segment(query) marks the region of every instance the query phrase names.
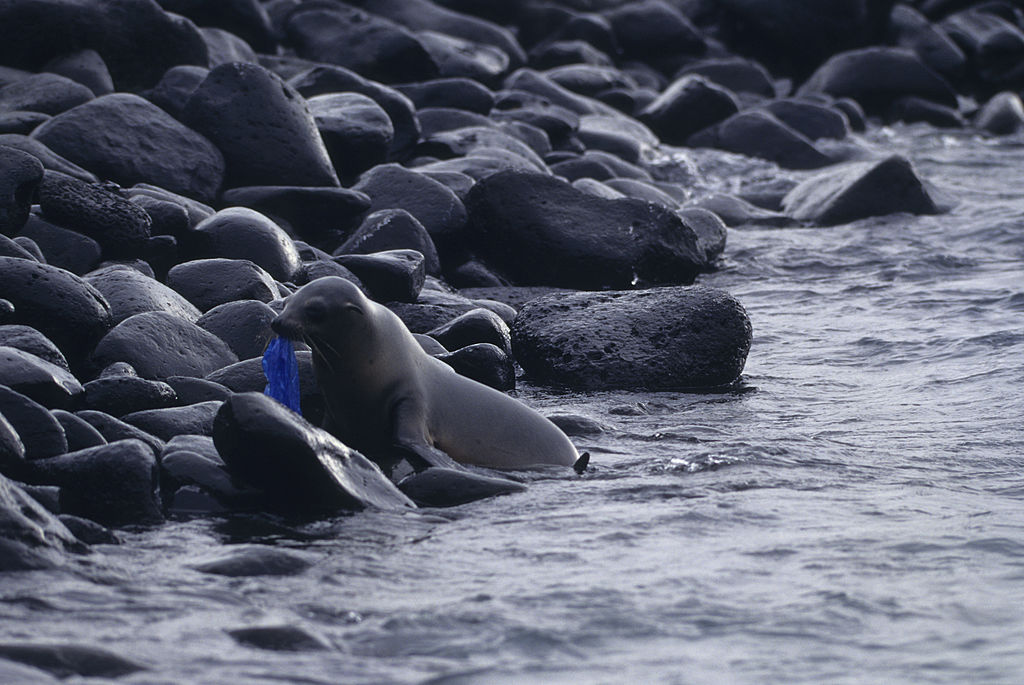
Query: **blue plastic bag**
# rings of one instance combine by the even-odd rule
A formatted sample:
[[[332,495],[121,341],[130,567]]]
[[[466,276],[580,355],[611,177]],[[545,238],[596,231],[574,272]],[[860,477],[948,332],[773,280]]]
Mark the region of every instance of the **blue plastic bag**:
[[[290,339],[280,337],[276,337],[269,342],[262,359],[262,367],[268,382],[263,394],[268,396],[301,415],[298,366],[293,345]]]

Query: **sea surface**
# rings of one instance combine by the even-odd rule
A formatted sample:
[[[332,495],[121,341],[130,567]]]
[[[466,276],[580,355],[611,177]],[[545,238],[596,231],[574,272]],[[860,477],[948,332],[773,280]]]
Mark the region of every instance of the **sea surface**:
[[[603,433],[574,440],[593,455],[594,468],[583,476],[534,472],[527,492],[449,509],[402,514],[365,513],[293,528],[253,522],[194,518],[124,535],[125,545],[106,547],[60,572],[8,573],[0,578],[0,641],[98,645],[149,667],[117,683],[758,683],[1024,683],[1024,138],[994,139],[918,126],[876,130],[861,142],[879,155],[900,152],[955,206],[942,216],[893,216],[829,228],[742,228],[730,230],[723,268],[700,281],[732,292],[747,308],[755,334],[741,385],[726,394],[566,393],[521,384],[517,395],[543,412],[583,414],[605,426]],[[194,564],[222,555],[237,545],[270,545],[304,556],[313,566],[294,576],[233,578],[200,573]],[[691,156],[695,195],[788,175],[769,165],[718,154]],[[312,635],[319,648],[280,652],[239,644],[227,631],[256,626],[290,626]]]

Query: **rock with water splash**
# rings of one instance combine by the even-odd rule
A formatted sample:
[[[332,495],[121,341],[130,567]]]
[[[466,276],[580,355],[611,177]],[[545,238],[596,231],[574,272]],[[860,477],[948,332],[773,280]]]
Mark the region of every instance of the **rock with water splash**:
[[[514,356],[530,377],[539,382],[588,390],[619,389],[674,390],[728,385],[738,379],[745,363],[752,336],[751,324],[741,304],[725,291],[699,286],[630,291],[586,292],[545,296],[525,304],[511,328]]]
[[[265,395],[258,393],[235,394],[222,406],[215,420],[214,439],[218,450],[233,473],[262,490],[273,508],[292,512],[319,513],[341,510],[359,510],[370,507],[400,511],[414,505],[383,474],[374,463]]]
[[[0,474],[0,572],[51,568],[62,564],[66,552],[83,552],[83,546],[67,528],[51,513],[26,493],[15,483]],[[0,656],[2,656],[2,645],[0,645]]]
[[[899,212],[918,214],[935,214],[939,211],[926,186],[907,159],[897,154],[880,161],[849,163],[817,174],[803,181],[787,194],[783,201],[785,212],[800,220],[825,225],[841,224],[872,216],[881,216]]]

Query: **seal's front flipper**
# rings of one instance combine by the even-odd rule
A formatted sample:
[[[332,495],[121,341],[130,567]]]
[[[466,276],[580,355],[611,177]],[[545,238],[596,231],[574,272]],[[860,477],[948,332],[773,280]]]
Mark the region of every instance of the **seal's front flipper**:
[[[573,465],[573,468],[576,473],[582,475],[586,470],[589,464],[590,456],[588,452],[583,452]]]
[[[405,441],[396,443],[393,448],[404,452],[408,461],[417,472],[431,467],[444,468],[460,471],[465,468],[441,450],[422,442]]]

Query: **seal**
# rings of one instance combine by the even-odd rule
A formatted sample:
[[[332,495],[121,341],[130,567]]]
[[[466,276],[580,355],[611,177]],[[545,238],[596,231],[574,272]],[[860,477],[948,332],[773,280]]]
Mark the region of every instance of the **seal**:
[[[351,281],[338,277],[326,277],[312,281],[293,294],[270,326],[278,335],[305,342],[311,347],[315,374],[326,403],[323,428],[357,450],[371,456],[399,451],[411,452],[431,466],[450,466],[452,462],[499,469],[517,469],[540,465],[573,466],[580,457],[567,436],[549,420],[516,399],[455,372],[450,366],[426,353],[399,317],[387,308],[368,299]]]

